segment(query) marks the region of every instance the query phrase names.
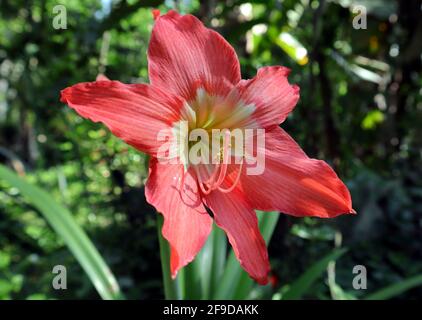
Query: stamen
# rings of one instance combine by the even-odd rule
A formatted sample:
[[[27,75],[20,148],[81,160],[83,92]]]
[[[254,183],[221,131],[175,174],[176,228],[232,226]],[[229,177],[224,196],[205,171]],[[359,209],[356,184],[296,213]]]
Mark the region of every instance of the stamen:
[[[218,163],[215,168],[212,174],[207,181],[207,183],[211,186],[215,184],[217,174],[219,174],[221,165],[222,164]]]
[[[242,157],[240,165],[238,174],[231,187],[225,189],[220,187],[226,177],[227,173],[229,156],[230,156],[230,142],[231,136],[230,131],[226,130],[224,138],[224,144],[222,149],[223,155],[223,159],[222,163],[217,164],[215,169],[211,176],[205,182],[200,167],[195,166],[195,170],[197,174],[200,189],[206,196],[212,191],[216,189],[224,193],[228,193],[232,191],[236,186],[240,180],[241,173],[243,168],[244,158]],[[216,178],[218,172],[218,178]]]
[[[183,189],[185,177],[184,170],[184,168],[182,168],[181,173],[182,171],[181,176],[181,178],[179,174],[179,184],[178,188],[179,192]]]
[[[206,184],[203,179],[202,175],[198,166],[195,166],[194,165],[197,176],[199,184],[199,186],[202,192],[206,195],[207,195],[213,190],[209,185],[207,190],[206,188],[205,190],[205,184]]]
[[[179,194],[182,200],[182,202],[187,203],[184,196],[185,192],[184,191],[185,171],[183,167],[182,167],[180,171],[181,171],[181,175],[180,173],[178,177],[178,182],[179,182],[178,186],[175,186],[177,191]]]
[[[178,193],[179,193],[180,196],[183,203],[184,203],[188,206],[194,206],[198,205],[201,201],[201,198],[196,195],[188,194],[189,189],[184,187],[186,186],[184,185],[185,179],[185,171],[183,167],[182,168],[181,173],[178,177],[179,184],[176,186],[173,183],[173,187],[176,187]]]
[[[229,150],[230,146],[231,135],[229,130],[226,130],[225,133],[223,149],[223,155],[222,168],[221,168],[219,176],[217,180],[212,186],[213,190],[219,187],[222,183],[223,182],[227,172],[227,167],[230,154]]]
[[[243,156],[240,164],[239,171],[236,178],[231,187],[230,187],[226,189],[219,187],[218,186],[218,190],[224,193],[228,193],[235,189],[236,186],[240,180],[240,177],[242,172],[244,160]]]

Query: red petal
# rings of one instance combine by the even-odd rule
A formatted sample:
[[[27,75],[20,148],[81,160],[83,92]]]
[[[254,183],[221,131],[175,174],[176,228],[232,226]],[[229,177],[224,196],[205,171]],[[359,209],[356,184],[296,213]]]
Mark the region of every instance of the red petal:
[[[211,93],[225,95],[230,87],[240,82],[240,68],[237,56],[233,48],[215,31],[205,28],[201,21],[191,15],[180,15],[174,11],[169,11],[168,13],[157,18],[153,29],[148,51],[149,73],[151,84],[190,100],[196,94],[195,90],[199,83],[210,88]]]
[[[184,184],[182,189],[179,184],[181,182],[178,180],[184,170],[182,165],[161,164],[153,157],[150,162],[150,174],[146,186],[146,200],[164,215],[164,224],[162,229],[162,233],[165,239],[169,241],[171,249],[171,272],[173,277],[175,277],[179,269],[192,261],[204,244],[212,228],[212,219],[206,211],[199,195],[196,182],[190,171],[185,173]]]
[[[309,158],[306,155],[296,143],[283,129],[276,127],[266,133],[265,137],[266,143],[265,151],[259,148],[257,152],[265,152],[265,169],[262,175],[252,175],[242,174],[241,183],[243,190],[252,206],[257,209],[269,211],[276,210],[296,216],[314,216],[326,218],[346,213],[354,213],[352,206],[350,194],[347,188],[328,164],[323,161]]]
[[[284,67],[264,67],[259,69],[257,75],[253,79],[240,82],[234,90],[238,91],[241,100],[246,104],[253,104],[256,109],[252,116],[264,128],[282,123],[296,105],[299,98],[299,87],[295,85],[290,85],[287,78],[290,71]]]
[[[251,277],[261,284],[266,284],[268,281],[268,275],[270,268],[266,246],[265,242],[260,233],[258,226],[258,221],[255,212],[246,201],[240,189],[236,189],[227,194],[222,193],[219,191],[214,191],[206,196],[206,202],[208,207],[213,211],[216,224],[225,231],[236,255],[241,265],[248,273]]]
[[[103,122],[112,132],[112,133],[139,150],[154,155],[161,144],[157,140],[157,135],[160,130],[171,128],[173,122],[180,118],[180,112],[183,102],[179,99],[169,95],[158,89],[148,85],[140,84],[127,85],[116,81],[98,81],[94,82],[80,83],[62,90],[61,95],[61,101],[68,104],[72,108],[76,110],[80,115],[95,122]]]

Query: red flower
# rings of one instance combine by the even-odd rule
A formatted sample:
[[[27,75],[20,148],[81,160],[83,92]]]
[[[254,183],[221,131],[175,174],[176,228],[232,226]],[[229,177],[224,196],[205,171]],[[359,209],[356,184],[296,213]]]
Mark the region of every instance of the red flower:
[[[279,126],[295,106],[299,98],[299,88],[288,83],[287,77],[289,70],[283,67],[264,67],[259,70],[257,76],[250,80],[241,80],[239,61],[233,48],[215,31],[205,28],[201,22],[192,15],[180,15],[173,10],[162,16],[155,12],[156,19],[149,46],[148,55],[150,84],[126,84],[116,81],[99,81],[88,83],[80,83],[61,91],[61,101],[66,103],[83,117],[104,123],[114,134],[139,150],[151,155],[149,180],[146,185],[146,198],[164,217],[163,236],[169,241],[171,248],[171,271],[174,278],[180,268],[192,261],[205,242],[211,230],[213,221],[224,230],[243,268],[259,283],[264,284],[268,281],[269,264],[266,245],[259,231],[254,209],[279,211],[296,216],[334,217],[344,213],[353,213],[350,195],[347,189],[334,172],[325,162],[308,158],[292,138]],[[158,134],[164,130],[177,139],[182,137],[177,125],[183,120],[187,121],[189,129],[203,128],[209,131],[216,128],[258,128],[265,129],[265,146],[256,146],[255,151],[265,155],[265,171],[259,175],[246,175],[247,163],[229,165],[220,161],[211,165],[187,163],[170,164],[158,160],[160,149],[168,142],[157,139]],[[224,160],[231,144],[224,143],[221,154]],[[206,206],[213,212],[213,218],[207,213]]]

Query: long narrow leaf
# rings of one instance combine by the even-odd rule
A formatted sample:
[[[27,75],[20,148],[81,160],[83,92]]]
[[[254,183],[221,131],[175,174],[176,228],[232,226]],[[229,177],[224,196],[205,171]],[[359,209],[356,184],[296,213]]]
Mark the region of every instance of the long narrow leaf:
[[[392,298],[399,295],[404,292],[415,287],[422,285],[422,274],[404,280],[398,283],[388,286],[365,297],[364,299],[369,300],[384,300]]]
[[[236,284],[237,284],[240,278],[242,270],[233,252],[231,252],[227,260],[226,266],[224,270],[223,276],[222,276],[220,285],[214,294],[213,298],[219,300],[228,299],[232,299],[236,288]]]
[[[37,209],[48,222],[54,230],[63,240],[87,274],[100,296],[104,299],[120,299],[122,296],[119,287],[115,278],[99,253],[93,244],[82,229],[76,222],[68,210],[56,202],[47,192],[36,186],[30,184],[18,176],[9,169],[0,164],[0,178],[19,190],[22,195]]]
[[[287,292],[284,293],[281,298],[284,300],[296,300],[301,298],[311,286],[325,271],[330,261],[335,261],[345,253],[347,249],[336,249],[318,261],[296,280],[291,285]]]
[[[193,296],[197,299],[210,299],[213,291],[218,285],[224,268],[226,257],[226,239],[224,231],[219,228],[214,224],[211,232],[206,243],[197,256],[191,264],[196,266],[193,268],[194,272],[199,273],[201,293],[199,297],[192,294],[187,296]],[[189,283],[190,287],[186,289],[196,291],[196,295],[197,295],[197,287],[192,287]],[[192,270],[188,265],[187,272]]]
[[[213,252],[211,273],[210,284],[210,290],[209,297],[213,296],[220,284],[223,273],[227,261],[227,243],[226,236],[225,232],[214,224],[213,229]]]
[[[213,230],[210,234],[205,244],[201,250],[191,264],[196,264],[195,271],[199,273],[199,286],[201,291],[200,296],[196,299],[209,299],[212,266],[213,246],[213,240],[214,234]],[[194,291],[198,290],[195,287]]]
[[[202,293],[202,289],[201,268],[202,261],[201,257],[196,257],[194,261],[193,261],[183,268],[185,277],[184,281],[185,283],[185,294],[184,299],[189,300],[197,300],[201,299]]]

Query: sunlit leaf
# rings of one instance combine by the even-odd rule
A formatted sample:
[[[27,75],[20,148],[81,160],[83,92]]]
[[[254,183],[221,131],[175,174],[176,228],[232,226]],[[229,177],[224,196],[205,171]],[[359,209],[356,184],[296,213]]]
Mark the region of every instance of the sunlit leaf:
[[[276,43],[295,61],[299,64],[303,65],[307,64],[309,59],[308,57],[308,53],[305,47],[293,36],[287,32],[281,32],[276,40]]]
[[[374,128],[379,124],[383,122],[385,117],[383,113],[381,111],[377,110],[373,110],[369,112],[368,113],[362,121],[361,125],[363,129],[369,130]]]

